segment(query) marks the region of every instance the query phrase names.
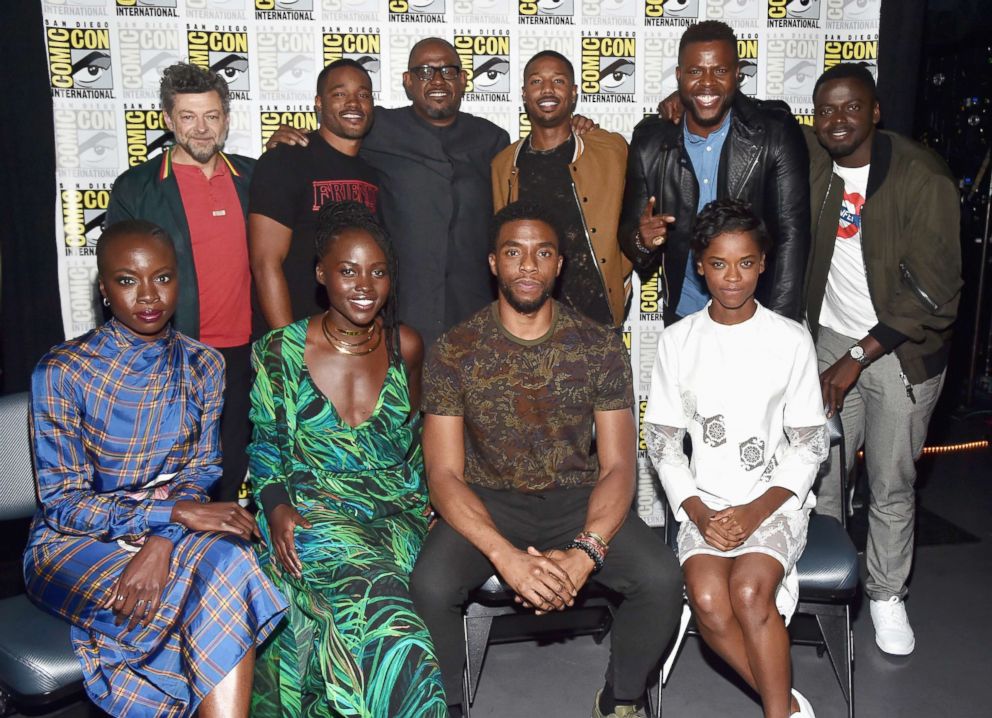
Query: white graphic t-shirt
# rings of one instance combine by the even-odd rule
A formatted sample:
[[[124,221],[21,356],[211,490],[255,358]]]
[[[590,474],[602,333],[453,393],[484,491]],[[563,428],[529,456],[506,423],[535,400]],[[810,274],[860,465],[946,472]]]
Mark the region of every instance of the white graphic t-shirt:
[[[859,339],[867,335],[869,330],[878,323],[869,292],[862,250],[862,234],[861,230],[862,210],[865,200],[870,164],[857,168],[845,168],[834,163],[833,170],[844,182],[844,193],[833,254],[828,275],[825,295],[820,315],[820,324],[849,337]]]

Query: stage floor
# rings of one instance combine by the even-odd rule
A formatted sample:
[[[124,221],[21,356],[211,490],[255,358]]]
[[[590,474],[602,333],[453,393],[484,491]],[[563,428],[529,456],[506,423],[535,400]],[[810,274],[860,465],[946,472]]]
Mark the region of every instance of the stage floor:
[[[992,691],[992,450],[931,457],[921,461],[919,487],[921,510],[920,544],[907,607],[916,632],[917,646],[914,655],[900,659],[884,655],[876,648],[866,601],[857,606],[854,623],[856,712],[863,718],[896,716],[907,718],[939,716],[977,718],[991,713]],[[542,644],[532,641],[491,645],[472,712],[473,718],[571,718],[590,715],[593,698],[602,681],[608,655],[609,637],[599,646],[590,635]],[[715,715],[756,718],[762,715],[758,703],[730,679],[697,637],[687,638],[663,695],[665,718],[692,718]],[[843,697],[827,657],[818,657],[813,647],[793,646],[794,684],[811,702],[818,718],[841,718],[847,715]],[[948,421],[931,429],[931,443],[946,443],[988,437],[987,415]],[[50,715],[71,718],[95,716],[99,714],[81,701]]]

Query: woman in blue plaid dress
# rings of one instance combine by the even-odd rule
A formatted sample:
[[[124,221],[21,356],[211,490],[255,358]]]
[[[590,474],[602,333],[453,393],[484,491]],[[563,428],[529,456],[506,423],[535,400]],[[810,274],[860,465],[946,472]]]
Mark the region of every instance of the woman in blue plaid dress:
[[[270,634],[287,606],[282,597],[259,569],[249,540],[259,533],[252,517],[235,503],[208,503],[207,490],[221,476],[218,425],[222,407],[223,361],[217,352],[171,329],[177,294],[175,251],[164,230],[141,220],[116,223],[101,237],[97,253],[101,294],[115,317],[98,329],[54,347],[41,361],[32,375],[31,420],[40,502],[23,563],[28,594],[37,604],[70,622],[73,648],[82,662],[85,687],[92,701],[112,716],[247,716],[256,646]]]

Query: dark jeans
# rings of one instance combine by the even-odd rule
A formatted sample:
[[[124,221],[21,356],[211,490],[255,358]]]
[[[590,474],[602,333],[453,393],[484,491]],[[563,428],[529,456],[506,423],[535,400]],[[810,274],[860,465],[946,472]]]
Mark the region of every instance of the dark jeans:
[[[215,501],[236,501],[247,473],[248,459],[246,451],[250,438],[251,428],[249,420],[250,396],[252,373],[250,364],[251,344],[218,349],[225,361],[226,367],[225,371],[224,406],[221,420],[222,476],[210,493]]]
[[[649,674],[656,667],[675,630],[682,607],[682,575],[673,551],[632,512],[611,542],[604,568],[591,578],[625,597],[613,621],[610,666],[606,673],[618,699],[631,701],[643,695]],[[462,608],[468,594],[495,572],[486,557],[442,519],[430,530],[411,578],[411,591],[416,609],[429,628],[442,671],[448,704],[461,703],[461,680],[464,663],[464,638]],[[531,544],[542,551],[564,545],[583,529],[591,488],[559,489],[540,494],[529,494],[472,487],[485,505],[502,535],[523,551]]]

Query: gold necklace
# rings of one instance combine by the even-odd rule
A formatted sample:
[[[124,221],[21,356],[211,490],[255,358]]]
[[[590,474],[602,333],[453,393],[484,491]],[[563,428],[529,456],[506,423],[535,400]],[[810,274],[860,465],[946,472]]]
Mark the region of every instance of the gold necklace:
[[[356,331],[344,329],[334,324],[334,329],[340,333],[347,336],[353,336],[355,337],[365,335],[371,335],[375,329],[375,321],[368,327],[370,328]],[[325,311],[325,320],[328,314]]]
[[[327,317],[326,313],[322,319],[321,326],[324,336],[328,343],[336,350],[341,353],[353,356],[361,356],[369,354],[377,349],[381,342],[382,336],[382,331],[376,331],[377,324],[373,323],[368,337],[362,341],[353,344],[339,340],[330,333],[327,327]],[[375,343],[367,349],[359,351],[354,351],[355,347],[362,346],[371,341],[374,337]]]

